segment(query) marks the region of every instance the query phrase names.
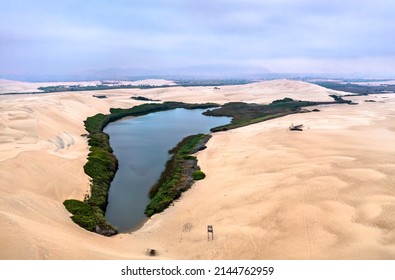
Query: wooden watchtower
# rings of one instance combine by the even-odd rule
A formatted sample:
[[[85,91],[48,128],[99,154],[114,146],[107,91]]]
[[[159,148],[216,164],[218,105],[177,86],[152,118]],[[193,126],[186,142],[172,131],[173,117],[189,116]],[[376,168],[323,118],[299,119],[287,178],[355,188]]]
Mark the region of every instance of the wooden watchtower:
[[[213,227],[212,225],[208,225],[207,229],[208,235],[208,242],[210,239],[210,232],[211,234],[211,240],[214,240]]]

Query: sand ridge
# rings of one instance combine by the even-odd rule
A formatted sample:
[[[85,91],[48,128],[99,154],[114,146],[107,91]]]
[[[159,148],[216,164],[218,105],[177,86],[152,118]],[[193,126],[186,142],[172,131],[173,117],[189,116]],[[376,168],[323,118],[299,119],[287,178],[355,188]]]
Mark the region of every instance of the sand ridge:
[[[395,149],[393,145],[395,138],[395,95],[368,96],[378,102],[366,103],[363,97],[353,97],[358,105],[317,106],[320,112],[293,115],[225,132],[215,133],[205,150],[198,153],[199,164],[208,177],[198,182],[171,207],[161,214],[155,215],[138,231],[108,238],[85,231],[72,222],[62,204],[63,200],[69,198],[82,199],[89,186],[89,179],[82,170],[88,150],[83,125],[84,118],[99,112],[107,113],[110,107],[129,107],[140,103],[129,96],[141,95],[155,99],[194,102],[212,101],[222,103],[232,101],[267,102],[284,97],[310,96],[302,99],[328,100],[332,91],[302,82],[281,80],[237,86],[227,86],[215,91],[212,87],[198,88],[169,88],[142,90],[138,89],[9,96],[0,96],[0,224],[0,259],[136,259],[149,258],[145,253],[147,248],[158,249],[158,259],[395,259],[395,198],[394,187]],[[292,133],[287,127],[291,124],[304,123],[305,131]],[[214,241],[207,242],[207,224],[214,225]],[[93,94],[106,94],[108,99],[96,99]]]

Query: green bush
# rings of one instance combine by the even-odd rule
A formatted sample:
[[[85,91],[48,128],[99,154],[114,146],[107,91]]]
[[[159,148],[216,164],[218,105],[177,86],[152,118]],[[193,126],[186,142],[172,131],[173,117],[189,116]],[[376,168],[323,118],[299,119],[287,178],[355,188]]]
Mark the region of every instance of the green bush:
[[[108,120],[108,116],[100,113],[93,116],[87,118],[84,122],[86,130],[90,133],[99,132],[101,132],[105,125],[106,124],[108,123],[107,118]]]
[[[201,180],[205,178],[206,177],[205,173],[200,170],[196,170],[192,175],[194,180]]]
[[[63,204],[69,212],[73,214],[71,218],[75,223],[89,231],[95,232],[98,228],[101,232],[105,232],[107,236],[109,236],[117,233],[116,229],[106,221],[104,215],[104,211],[95,205],[91,205],[90,200],[88,202],[84,202],[73,199],[65,200]]]
[[[95,213],[92,207],[88,204],[84,202],[77,200],[71,199],[69,200],[65,200],[63,204],[69,212],[73,214],[71,218],[73,221],[82,227],[90,231],[94,231],[97,223],[96,220]]]
[[[65,207],[71,214],[78,215],[78,214],[83,215],[91,215],[93,212],[91,207],[85,203],[81,201],[73,199],[68,199],[70,200],[65,200],[63,203]]]
[[[94,231],[96,227],[97,223],[95,217],[96,216],[80,215],[73,215],[71,218],[75,223],[89,231]]]
[[[278,100],[274,100],[271,104],[281,103],[292,102],[296,101],[291,98],[286,97],[285,98]]]
[[[111,147],[109,144],[109,138],[108,134],[104,133],[93,133],[95,134],[90,134],[89,137],[88,143],[92,150],[93,147],[98,147],[103,149],[111,153],[113,152]]]

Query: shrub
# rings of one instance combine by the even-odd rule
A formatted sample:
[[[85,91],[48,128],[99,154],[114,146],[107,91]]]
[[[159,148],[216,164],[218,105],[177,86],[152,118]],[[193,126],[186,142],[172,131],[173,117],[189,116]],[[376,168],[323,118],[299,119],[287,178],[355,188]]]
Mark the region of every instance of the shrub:
[[[72,199],[68,199],[70,200],[65,200],[63,203],[66,209],[71,213],[75,215],[79,215],[77,214],[84,215],[84,214],[89,215],[93,213],[93,212],[90,206],[83,202],[78,200]]]
[[[71,218],[75,223],[89,231],[94,231],[96,227],[97,222],[94,216],[80,215],[73,215]]]
[[[90,231],[94,231],[97,223],[94,210],[93,209],[90,205],[84,202],[77,200],[72,199],[68,200],[65,200],[63,204],[69,212],[73,214],[71,218],[73,221],[82,227]]]
[[[194,180],[201,180],[205,178],[206,177],[205,173],[200,170],[196,170],[192,175]]]
[[[284,98],[279,100],[275,100],[271,103],[273,104],[280,103],[290,102],[292,102],[296,101],[291,98],[287,97]]]

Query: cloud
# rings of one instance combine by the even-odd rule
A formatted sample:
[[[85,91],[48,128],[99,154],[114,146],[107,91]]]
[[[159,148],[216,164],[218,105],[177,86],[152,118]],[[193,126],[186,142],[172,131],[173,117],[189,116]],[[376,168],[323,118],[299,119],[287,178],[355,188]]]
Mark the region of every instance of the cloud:
[[[346,0],[269,0],[265,1],[241,0],[194,1],[190,0],[152,1],[98,1],[88,0],[52,1],[46,0],[20,1],[0,0],[2,7],[0,11],[0,75],[12,71],[36,71],[63,72],[112,67],[176,67],[197,64],[231,63],[239,65],[276,62],[271,70],[288,72],[295,71],[293,62],[297,61],[314,71],[326,71],[326,65],[333,65],[342,61],[352,61],[362,69],[369,68],[361,62],[368,63],[371,58],[385,62],[386,57],[390,58],[395,56],[393,32],[395,28],[395,17],[391,14],[395,9],[395,1],[379,0],[374,2],[363,0],[358,1]],[[377,68],[374,72],[380,72],[380,65],[368,65]],[[354,71],[346,67],[341,67],[346,71]],[[269,69],[271,65],[260,65]],[[389,65],[385,71],[392,70]],[[290,62],[287,69],[286,61]]]

